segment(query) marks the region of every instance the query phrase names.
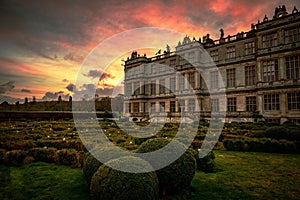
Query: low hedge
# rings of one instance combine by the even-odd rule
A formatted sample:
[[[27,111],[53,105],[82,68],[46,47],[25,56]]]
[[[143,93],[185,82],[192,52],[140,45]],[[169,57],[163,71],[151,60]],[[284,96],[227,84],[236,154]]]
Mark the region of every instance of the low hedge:
[[[238,140],[234,140],[228,139],[224,140],[224,146],[227,150],[236,151],[248,151],[259,152],[280,153],[300,153],[300,142],[296,141],[278,140],[263,138],[261,139],[252,139]]]

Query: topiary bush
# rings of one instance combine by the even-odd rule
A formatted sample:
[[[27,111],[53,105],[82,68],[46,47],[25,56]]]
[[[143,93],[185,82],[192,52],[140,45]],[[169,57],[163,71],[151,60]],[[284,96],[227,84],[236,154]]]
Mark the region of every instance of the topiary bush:
[[[210,151],[207,155],[202,158],[199,158],[199,154],[198,151],[195,150],[190,148],[189,150],[194,156],[196,160],[197,171],[198,170],[202,171],[206,173],[211,173],[216,172],[216,164],[214,160],[215,158],[215,156],[213,152],[214,151]]]
[[[22,165],[24,160],[26,156],[26,152],[21,150],[11,150],[13,151],[8,151],[6,154],[6,159],[5,163],[9,166],[20,166]]]
[[[122,200],[133,200],[138,199],[149,200],[153,200],[158,199],[158,194],[159,190],[158,185],[158,180],[156,175],[154,171],[146,173],[130,173],[117,170],[111,168],[106,165],[101,165],[93,176],[91,182],[90,188],[91,194],[92,199],[97,200],[99,199],[104,200],[109,200],[113,199]],[[122,157],[120,158],[111,160],[106,164],[115,164],[119,166],[130,164],[138,171],[151,167],[149,163],[139,158],[133,157]]]
[[[61,149],[63,150],[58,150],[56,155],[55,162],[60,165],[64,165],[74,167],[80,167],[80,160],[79,156],[80,156],[76,150],[72,149]]]
[[[99,154],[97,153],[103,154],[108,156],[103,157],[103,162],[101,162],[96,158],[89,152],[88,152],[84,155],[83,168],[83,174],[85,178],[88,185],[90,185],[92,177],[94,174],[103,163],[110,161],[108,160],[119,158],[125,155],[125,154],[121,149],[109,147],[100,147],[93,149],[91,152],[94,154]]]
[[[193,154],[189,151],[186,151],[182,156],[175,161],[169,165],[163,168],[156,171],[159,182],[160,193],[164,194],[166,192],[179,192],[189,187],[192,180],[195,174],[196,165],[196,161]],[[166,145],[171,141],[164,138],[153,138],[155,139],[150,139],[145,142],[137,149],[137,153],[145,153],[155,151],[160,149]],[[176,146],[179,150],[186,150],[185,146],[181,143],[177,141]],[[175,153],[170,151],[171,152],[167,152],[166,159],[170,155]],[[172,140],[175,142],[177,140]]]
[[[266,129],[265,136],[265,137],[275,139],[285,139],[287,137],[288,131],[285,127],[281,126],[273,126],[271,127]]]
[[[29,150],[28,151],[28,156],[32,156],[35,160],[36,161],[46,162],[49,163],[53,163],[55,162],[55,158],[57,151],[57,149],[53,148],[33,148]]]

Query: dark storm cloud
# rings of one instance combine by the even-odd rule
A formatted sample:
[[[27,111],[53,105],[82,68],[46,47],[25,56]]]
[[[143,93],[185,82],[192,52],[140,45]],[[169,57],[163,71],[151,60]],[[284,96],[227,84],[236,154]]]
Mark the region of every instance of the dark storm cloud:
[[[76,86],[73,84],[71,83],[67,85],[66,88],[68,91],[72,92],[76,90]]]
[[[93,78],[99,78],[99,81],[105,80],[106,79],[113,78],[115,77],[111,74],[104,72],[100,70],[90,70],[86,76]]]
[[[7,81],[9,82],[0,85],[0,94],[3,94],[9,91],[13,90],[13,89],[15,86],[15,82],[13,81]]]
[[[42,100],[49,101],[53,100],[57,100],[59,96],[61,96],[63,100],[67,100],[69,98],[69,94],[65,94],[63,91],[60,91],[56,92],[46,92],[44,96],[43,95]]]
[[[21,89],[21,92],[27,93],[31,93],[31,90],[27,89]]]

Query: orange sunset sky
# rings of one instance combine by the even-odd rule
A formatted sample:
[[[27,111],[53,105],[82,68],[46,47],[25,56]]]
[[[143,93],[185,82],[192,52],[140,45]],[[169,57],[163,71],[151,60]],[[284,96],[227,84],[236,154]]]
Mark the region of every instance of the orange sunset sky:
[[[130,29],[145,27],[157,27],[169,29],[194,37],[198,38],[209,33],[213,39],[219,39],[219,29],[223,28],[226,36],[249,30],[252,23],[256,24],[258,20],[262,21],[265,15],[272,19],[275,7],[284,4],[290,14],[295,5],[300,10],[300,2],[296,0],[289,1],[241,0],[198,0],[178,1],[174,0],[160,1],[123,1],[11,1],[1,0],[0,6],[0,103],[5,100],[12,103],[22,101],[27,96],[30,100],[34,95],[37,100],[56,100],[60,95],[66,100],[69,95],[73,95],[74,89],[73,85],[82,63],[93,49],[107,39]],[[121,58],[126,58],[130,52],[121,54],[112,61],[110,67],[103,71],[104,66],[100,66],[96,63],[91,63],[91,69],[83,74],[88,79],[101,79],[101,85],[86,84],[76,88],[77,92],[83,94],[92,87],[96,88],[100,96],[108,96],[117,87],[118,91],[123,92],[121,82],[123,75],[123,70]],[[166,38],[162,35],[158,40],[163,51],[166,45]],[[179,39],[174,37],[173,42],[169,43],[172,52]],[[147,49],[140,52],[152,56],[156,50]],[[108,53],[121,46],[122,42],[114,45],[114,48],[107,49]]]

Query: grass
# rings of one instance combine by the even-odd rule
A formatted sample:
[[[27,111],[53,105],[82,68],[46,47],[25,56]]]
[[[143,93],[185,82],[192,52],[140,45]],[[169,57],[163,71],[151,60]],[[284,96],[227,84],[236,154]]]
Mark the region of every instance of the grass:
[[[195,192],[191,199],[300,199],[300,167],[300,155],[294,155],[278,154],[239,152],[219,151],[215,151],[216,158],[215,160],[218,165],[218,173],[208,174],[200,172],[196,173],[192,183],[192,186]]]
[[[8,168],[1,165],[0,172],[0,199],[4,200],[13,199],[17,200],[22,199],[51,199],[55,200],[72,199],[90,199],[88,190],[87,185],[83,177],[81,169],[73,169],[69,167],[55,165],[55,164],[42,163],[34,163],[20,167],[16,167]]]
[[[173,196],[172,199],[189,199],[193,200],[204,199],[300,199],[300,191],[299,187],[300,183],[300,155],[277,154],[239,152],[219,151],[215,151],[216,159],[218,166],[218,173],[206,174],[202,172],[197,172],[191,184],[193,194]],[[13,167],[11,168],[0,166],[0,199],[89,199],[89,195],[86,183],[83,178],[81,169],[73,169],[69,167],[59,166],[54,164],[38,163],[33,163],[19,167]]]

